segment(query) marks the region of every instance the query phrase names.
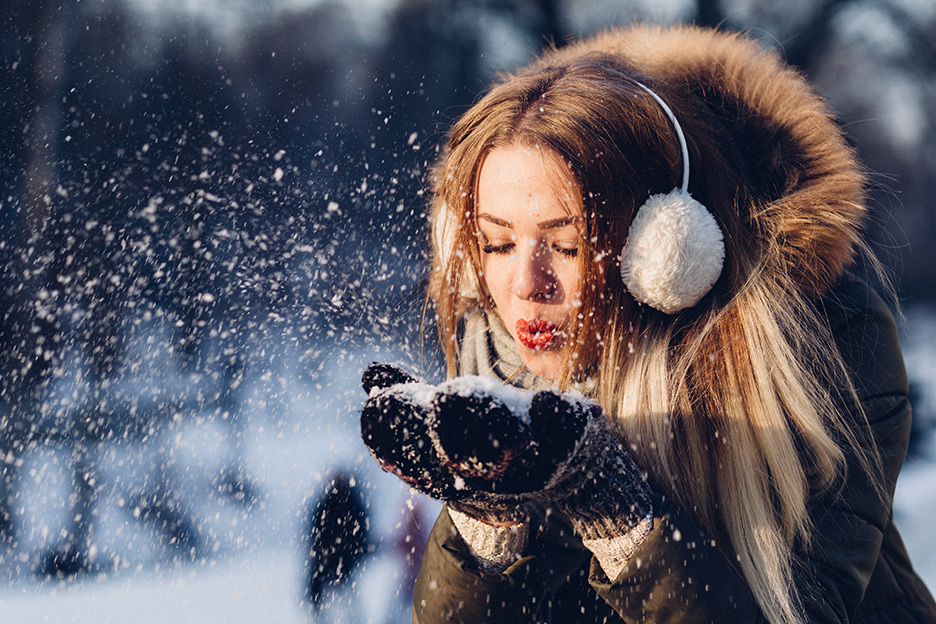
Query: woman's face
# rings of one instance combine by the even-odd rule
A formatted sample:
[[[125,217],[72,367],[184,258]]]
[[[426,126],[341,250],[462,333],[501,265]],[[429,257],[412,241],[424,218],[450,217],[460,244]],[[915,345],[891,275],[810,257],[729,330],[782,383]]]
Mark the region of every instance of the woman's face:
[[[560,157],[550,149],[519,146],[493,148],[484,161],[479,176],[476,215],[480,249],[482,276],[498,313],[515,341],[522,360],[534,374],[556,380],[561,376],[561,350],[573,318],[581,304],[582,273],[576,256],[583,251],[578,226],[582,213],[578,187]]]

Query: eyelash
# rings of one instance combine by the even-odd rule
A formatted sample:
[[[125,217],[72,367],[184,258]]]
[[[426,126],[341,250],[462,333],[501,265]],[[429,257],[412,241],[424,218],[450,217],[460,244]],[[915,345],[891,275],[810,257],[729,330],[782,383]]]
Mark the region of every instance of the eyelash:
[[[499,246],[495,246],[490,244],[484,245],[481,247],[482,251],[486,254],[491,254],[500,255],[508,253],[514,246],[513,242]]]
[[[486,254],[503,255],[509,253],[514,247],[514,243],[509,243],[497,246],[491,245],[482,245],[481,250]],[[567,257],[572,258],[577,257],[578,253],[578,248],[564,248],[554,244],[551,249]]]

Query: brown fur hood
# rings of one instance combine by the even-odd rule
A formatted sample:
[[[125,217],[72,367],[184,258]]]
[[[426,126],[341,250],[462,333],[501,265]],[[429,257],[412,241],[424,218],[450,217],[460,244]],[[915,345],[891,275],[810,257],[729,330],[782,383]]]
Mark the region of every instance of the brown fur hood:
[[[622,56],[655,84],[664,86],[685,99],[670,104],[687,127],[690,144],[695,137],[696,149],[690,159],[694,171],[704,170],[705,149],[732,150],[736,155],[732,161],[745,171],[743,178],[751,180],[750,201],[736,207],[753,236],[763,243],[763,269],[789,274],[807,293],[822,294],[852,262],[861,240],[861,230],[865,216],[865,176],[823,100],[812,90],[801,75],[784,64],[775,52],[765,50],[743,35],[688,26],[666,27],[640,25],[610,31],[546,54],[539,61],[547,64],[574,54],[609,53]],[[698,133],[711,132],[708,140],[699,140]]]

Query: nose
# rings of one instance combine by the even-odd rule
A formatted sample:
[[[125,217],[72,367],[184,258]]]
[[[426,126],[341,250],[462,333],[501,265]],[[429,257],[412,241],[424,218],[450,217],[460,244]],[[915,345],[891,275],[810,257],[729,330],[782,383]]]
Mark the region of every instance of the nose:
[[[542,240],[528,239],[519,245],[516,255],[517,261],[511,285],[511,290],[515,296],[523,300],[547,302],[558,295],[559,285],[552,263],[546,242]]]

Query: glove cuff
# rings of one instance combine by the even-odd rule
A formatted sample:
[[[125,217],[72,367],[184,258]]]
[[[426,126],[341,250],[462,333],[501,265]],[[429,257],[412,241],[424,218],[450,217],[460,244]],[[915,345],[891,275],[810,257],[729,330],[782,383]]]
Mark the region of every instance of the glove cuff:
[[[601,538],[583,539],[583,545],[592,552],[608,578],[613,581],[630,561],[636,552],[639,546],[651,531],[653,526],[653,515],[648,515],[635,526],[625,533]],[[595,533],[611,531],[611,526],[596,527]],[[589,533],[589,528],[584,530]],[[576,530],[582,530],[579,526]]]
[[[525,521],[505,526],[495,526],[458,510],[453,504],[447,504],[447,511],[452,521],[472,555],[483,571],[498,573],[503,571],[518,559],[526,548],[529,537],[530,521]]]
[[[648,513],[643,517],[634,522],[630,515],[624,516],[587,516],[575,515],[579,512],[568,510],[564,510],[576,532],[582,537],[583,541],[592,540],[615,540],[631,534],[634,539],[645,537],[653,527],[653,513]]]
[[[508,527],[528,522],[529,516],[521,505],[505,505],[493,503],[489,504],[474,500],[470,501],[463,500],[459,501],[448,501],[447,505],[450,509],[490,526],[498,528]]]

